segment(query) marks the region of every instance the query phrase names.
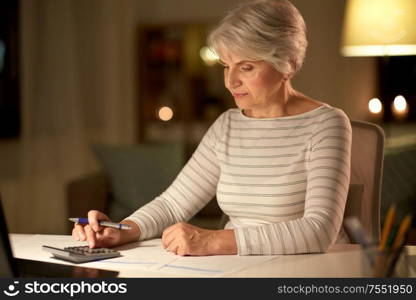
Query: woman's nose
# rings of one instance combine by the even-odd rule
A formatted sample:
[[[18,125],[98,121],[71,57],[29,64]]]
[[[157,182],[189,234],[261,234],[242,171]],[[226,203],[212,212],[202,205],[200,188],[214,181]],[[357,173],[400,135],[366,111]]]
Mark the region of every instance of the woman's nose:
[[[227,88],[234,88],[240,86],[242,82],[241,81],[235,71],[231,71],[231,70],[227,73],[226,78],[226,83],[225,83]]]

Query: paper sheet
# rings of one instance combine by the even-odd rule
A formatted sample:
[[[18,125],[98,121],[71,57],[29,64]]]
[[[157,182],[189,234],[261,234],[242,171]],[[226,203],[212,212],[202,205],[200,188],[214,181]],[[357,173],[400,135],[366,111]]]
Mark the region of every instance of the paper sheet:
[[[198,257],[194,256],[189,256],[181,257],[169,264],[167,264],[161,268],[159,270],[165,273],[170,273],[192,277],[219,277],[239,271],[249,267],[257,265],[268,261],[277,259],[277,256],[247,256],[227,255],[221,256],[215,255],[217,256],[202,256]]]
[[[154,239],[152,240],[132,243],[113,249],[121,252],[122,256],[117,258],[89,263],[92,266],[96,266],[100,265],[101,268],[109,268],[114,267],[126,269],[133,269],[142,268],[152,270],[158,270],[164,265],[174,262],[179,257],[163,249],[161,245],[161,239]]]

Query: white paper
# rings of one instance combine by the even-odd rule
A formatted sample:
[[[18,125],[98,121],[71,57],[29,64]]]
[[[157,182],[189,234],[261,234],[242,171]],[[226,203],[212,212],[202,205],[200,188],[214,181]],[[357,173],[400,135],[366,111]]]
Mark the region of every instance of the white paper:
[[[161,244],[161,239],[154,239],[152,240],[127,244],[113,249],[119,251],[120,251],[122,255],[121,257],[113,258],[111,259],[88,263],[91,267],[112,268],[134,269],[140,268],[152,270],[159,270],[163,265],[171,263],[178,259],[178,256],[166,251]]]
[[[215,256],[189,256],[181,257],[171,263],[164,266],[159,270],[165,273],[172,273],[184,276],[195,277],[221,277],[234,272],[240,271],[246,268],[254,266],[268,261],[277,259],[277,256],[248,256],[226,255],[221,256],[217,255]]]

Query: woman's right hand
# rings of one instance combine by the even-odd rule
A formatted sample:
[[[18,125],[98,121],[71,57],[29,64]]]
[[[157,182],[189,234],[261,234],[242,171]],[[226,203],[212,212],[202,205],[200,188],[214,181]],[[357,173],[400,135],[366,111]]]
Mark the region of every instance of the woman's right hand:
[[[75,222],[72,232],[72,236],[75,240],[88,242],[90,248],[100,247],[107,248],[112,247],[134,241],[137,241],[139,236],[140,230],[135,222],[127,221],[120,222],[124,224],[130,225],[132,229],[128,230],[121,230],[109,227],[100,226],[98,222],[101,221],[111,221],[108,216],[101,212],[96,210],[92,210],[88,212],[88,220],[89,224],[83,225]]]

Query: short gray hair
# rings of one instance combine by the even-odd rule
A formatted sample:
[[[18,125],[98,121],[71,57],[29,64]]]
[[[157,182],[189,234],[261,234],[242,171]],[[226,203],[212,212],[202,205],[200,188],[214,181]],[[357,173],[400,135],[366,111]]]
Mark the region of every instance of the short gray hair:
[[[257,0],[244,3],[228,13],[211,33],[208,38],[208,44],[210,48],[219,54],[221,49],[225,49],[234,53],[242,56],[246,59],[266,61],[272,65],[280,72],[292,76],[299,70],[303,63],[307,46],[306,31],[306,27],[303,18],[295,6],[287,0]]]

